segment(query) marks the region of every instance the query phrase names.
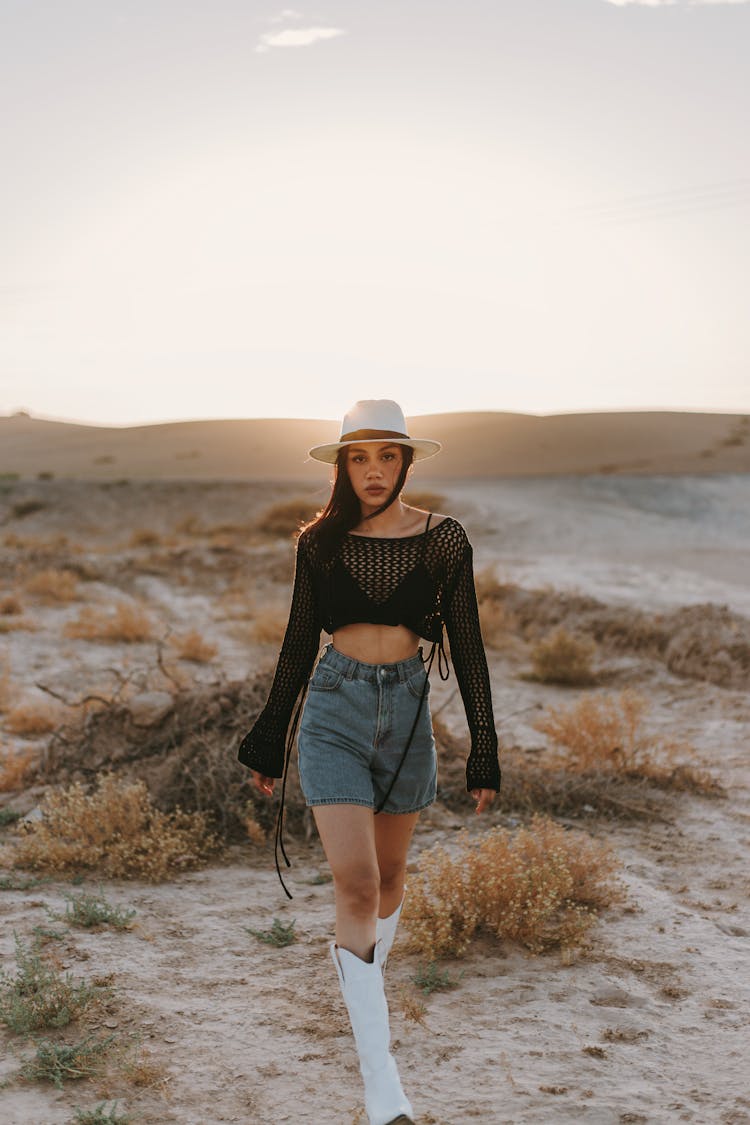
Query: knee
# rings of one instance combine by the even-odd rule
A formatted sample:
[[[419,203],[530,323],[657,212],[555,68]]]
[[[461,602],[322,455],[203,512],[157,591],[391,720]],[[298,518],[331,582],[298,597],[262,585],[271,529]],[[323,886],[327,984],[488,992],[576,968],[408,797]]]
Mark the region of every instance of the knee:
[[[366,917],[373,913],[377,912],[380,890],[380,882],[377,871],[361,870],[341,873],[335,877],[335,889],[337,899],[345,905],[349,913],[353,914],[359,917]]]
[[[380,892],[386,894],[394,893],[402,889],[405,878],[405,863],[400,863],[395,865],[386,865],[381,868],[380,873]]]

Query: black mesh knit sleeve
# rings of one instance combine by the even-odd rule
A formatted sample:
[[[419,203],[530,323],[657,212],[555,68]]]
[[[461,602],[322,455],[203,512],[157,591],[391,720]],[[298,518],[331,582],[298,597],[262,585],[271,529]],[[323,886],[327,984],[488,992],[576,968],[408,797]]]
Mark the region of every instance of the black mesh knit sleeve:
[[[464,705],[471,738],[471,748],[466,767],[467,787],[468,791],[481,788],[500,790],[500,772],[497,749],[498,743],[494,722],[488,666],[480,627],[473,573],[473,550],[466,538],[461,559],[447,595],[444,617],[450,645],[451,657]]]
[[[294,707],[301,691],[309,676],[319,648],[321,629],[315,595],[308,547],[304,538],[298,540],[294,584],[289,618],[273,682],[266,705],[250,731],[242,740],[238,752],[240,762],[268,777],[281,777],[283,772],[286,734]]]

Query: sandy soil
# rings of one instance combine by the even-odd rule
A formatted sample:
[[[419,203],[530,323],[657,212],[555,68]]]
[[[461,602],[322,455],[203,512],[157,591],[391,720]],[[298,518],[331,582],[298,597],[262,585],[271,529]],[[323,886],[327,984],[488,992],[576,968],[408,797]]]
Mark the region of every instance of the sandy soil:
[[[665,821],[577,824],[613,844],[622,862],[627,899],[599,920],[591,950],[568,963],[557,955],[535,956],[482,939],[452,971],[463,970],[458,991],[430,995],[423,1023],[409,1017],[419,957],[398,942],[387,970],[393,1033],[402,1076],[421,1125],[454,1125],[474,1119],[496,1123],[750,1122],[746,1049],[750,1011],[750,813],[747,747],[750,730],[750,692],[672,673],[656,656],[624,650],[600,654],[617,687],[627,683],[648,697],[654,729],[689,741],[729,793],[724,801],[681,796]],[[147,1123],[289,1122],[364,1125],[356,1059],[328,957],[333,901],[324,858],[316,840],[292,840],[291,904],[280,891],[267,849],[249,844],[234,847],[224,861],[161,886],[111,881],[102,885],[109,900],[138,910],[130,932],[64,930],[64,938],[47,946],[74,975],[110,977],[116,998],[91,1030],[138,1036],[167,1079],[163,1087],[139,1089],[113,1073],[107,1081],[54,1087],[10,1083],[2,1092],[0,1118],[9,1125],[60,1125],[108,1095]],[[119,486],[47,482],[47,506],[17,518],[12,515],[24,485],[7,486],[0,499],[0,596],[18,596],[29,628],[0,632],[0,671],[12,700],[47,701],[34,682],[43,682],[70,699],[112,681],[111,669],[154,668],[154,643],[108,645],[64,637],[63,626],[87,605],[108,606],[115,598],[145,605],[163,632],[196,628],[218,648],[212,664],[173,663],[184,677],[242,676],[275,659],[276,640],[261,641],[255,624],[262,614],[285,618],[291,558],[288,545],[247,530],[267,503],[293,490],[256,484]],[[477,564],[518,585],[594,595],[607,605],[657,613],[713,601],[750,617],[750,477],[615,477],[591,477],[446,485],[446,508],[464,521],[475,545]],[[516,643],[489,651],[498,729],[503,743],[533,752],[543,738],[531,725],[542,707],[574,699],[581,693],[522,680],[527,653]],[[60,911],[71,882],[56,879],[24,891],[0,890],[2,966],[13,972],[13,933],[29,938],[35,925],[50,925],[47,908]],[[513,819],[495,812],[483,825],[439,802],[423,816],[411,857],[467,824],[471,831]],[[25,590],[29,577],[48,566],[75,568],[82,577],[75,601],[47,605]],[[260,944],[244,927],[267,928],[275,917],[295,923],[300,942],[282,950]],[[433,705],[457,735],[465,728],[452,681],[434,686]],[[11,1076],[32,1049],[4,1032],[0,1079]],[[174,530],[191,516],[205,528],[246,524],[245,530],[203,535]],[[43,743],[0,728],[0,752]],[[0,802],[28,811],[40,798],[38,791],[0,796]],[[134,528],[154,531],[152,543],[132,546]]]

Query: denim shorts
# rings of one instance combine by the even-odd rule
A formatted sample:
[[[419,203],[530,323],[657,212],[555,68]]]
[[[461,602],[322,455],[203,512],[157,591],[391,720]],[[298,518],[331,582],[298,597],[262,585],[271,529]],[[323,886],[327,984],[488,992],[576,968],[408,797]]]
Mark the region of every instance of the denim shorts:
[[[420,698],[427,676],[420,653],[401,662],[386,664],[362,663],[341,653],[328,644],[311,677],[299,729],[298,746],[300,782],[307,805],[354,804],[378,808],[398,768],[418,710]],[[427,807],[436,797],[437,763],[429,705],[429,681],[409,750],[382,811],[389,813],[411,813]]]

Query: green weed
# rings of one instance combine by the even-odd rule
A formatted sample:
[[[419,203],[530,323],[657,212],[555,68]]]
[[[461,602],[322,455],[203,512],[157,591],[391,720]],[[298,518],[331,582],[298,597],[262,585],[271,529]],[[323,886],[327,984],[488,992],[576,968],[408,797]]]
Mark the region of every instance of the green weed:
[[[37,887],[47,880],[36,877],[9,875],[2,875],[0,878],[0,890],[19,890],[23,891]]]
[[[412,978],[413,983],[427,995],[435,991],[445,991],[455,989],[459,984],[462,973],[457,977],[451,977],[447,971],[440,971],[435,961],[431,961],[420,967]]]
[[[75,1121],[76,1125],[113,1125],[126,1125],[133,1119],[127,1114],[120,1114],[117,1109],[117,1102],[113,1103],[108,1110],[106,1102],[103,1102],[92,1110],[86,1110],[80,1109],[76,1110]]]
[[[107,924],[118,930],[129,929],[136,914],[135,910],[115,906],[107,902],[103,894],[88,894],[84,892],[77,895],[65,895],[67,904],[64,915],[56,914],[52,916],[71,924],[87,928]]]
[[[65,1081],[83,1078],[95,1074],[102,1056],[111,1045],[116,1036],[112,1035],[102,1040],[96,1040],[92,1035],[77,1043],[69,1044],[54,1043],[48,1040],[38,1041],[36,1055],[23,1065],[20,1071],[20,1077],[27,1081],[50,1081],[60,1090]]]
[[[249,927],[244,927],[248,932],[264,943],[280,948],[293,944],[298,940],[294,930],[295,918],[288,924],[284,924],[280,919],[274,918],[272,926],[269,930],[256,930]]]
[[[39,944],[45,944],[52,940],[56,941],[63,940],[66,936],[65,932],[37,924],[32,928],[32,933]]]
[[[0,974],[0,1021],[16,1034],[25,1034],[41,1028],[57,1028],[66,1026],[88,1007],[102,991],[82,982],[74,985],[71,974],[62,974],[40,956],[38,944],[27,948],[16,935],[16,954],[17,971],[14,977],[4,973]]]

